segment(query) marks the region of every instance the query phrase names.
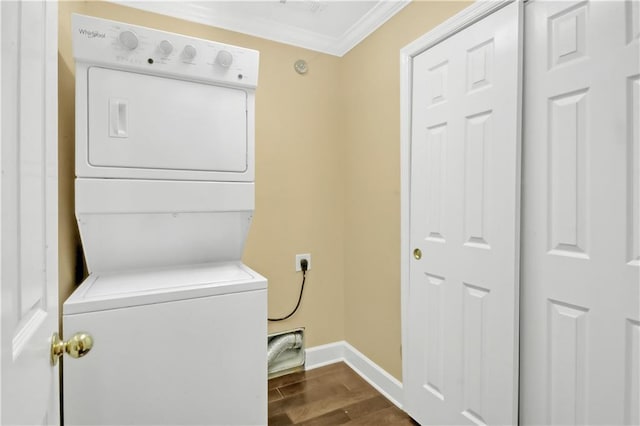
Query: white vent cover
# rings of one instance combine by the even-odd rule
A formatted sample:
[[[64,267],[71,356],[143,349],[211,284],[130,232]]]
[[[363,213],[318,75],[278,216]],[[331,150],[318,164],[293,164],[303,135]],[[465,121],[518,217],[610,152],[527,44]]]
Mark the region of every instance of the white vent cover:
[[[310,12],[311,14],[315,14],[327,8],[327,2],[319,0],[306,0],[300,1],[280,0],[280,3],[285,4],[291,8]]]

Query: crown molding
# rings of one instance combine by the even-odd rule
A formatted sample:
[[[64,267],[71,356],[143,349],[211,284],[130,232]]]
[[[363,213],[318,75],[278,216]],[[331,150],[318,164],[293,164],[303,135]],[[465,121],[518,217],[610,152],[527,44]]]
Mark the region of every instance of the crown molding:
[[[342,35],[341,39],[335,41],[333,54],[341,57],[357,45],[391,18],[410,3],[411,0],[396,0],[392,1],[380,1],[365,15]]]
[[[143,10],[249,35],[303,48],[340,57],[344,55],[408,4],[411,0],[384,0],[380,1],[338,37],[333,37],[319,32],[302,29],[298,26],[285,24],[271,20],[266,17],[252,17],[248,19],[236,13],[224,13],[221,8],[215,10],[215,2],[201,2],[111,0],[112,2]]]

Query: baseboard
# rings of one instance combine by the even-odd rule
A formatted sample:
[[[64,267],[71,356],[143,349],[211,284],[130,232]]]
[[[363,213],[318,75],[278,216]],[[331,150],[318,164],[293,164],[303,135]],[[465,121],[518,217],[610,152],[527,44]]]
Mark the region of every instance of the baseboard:
[[[305,369],[309,370],[338,362],[344,362],[345,360],[344,354],[345,350],[345,341],[341,341],[313,347],[305,349]]]
[[[309,370],[338,362],[344,362],[377,390],[398,407],[402,408],[403,391],[402,387],[402,383],[360,352],[355,348],[345,341],[331,343],[306,349],[305,353],[306,357],[305,369]]]

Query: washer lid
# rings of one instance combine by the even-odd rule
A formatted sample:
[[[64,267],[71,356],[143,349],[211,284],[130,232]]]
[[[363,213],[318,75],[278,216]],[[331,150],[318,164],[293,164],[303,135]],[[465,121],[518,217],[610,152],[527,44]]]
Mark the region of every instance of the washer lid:
[[[101,273],[91,274],[74,292],[63,305],[63,313],[67,315],[174,301],[248,291],[266,289],[267,285],[266,279],[240,262],[215,263],[214,264],[192,265],[178,268],[120,273]]]

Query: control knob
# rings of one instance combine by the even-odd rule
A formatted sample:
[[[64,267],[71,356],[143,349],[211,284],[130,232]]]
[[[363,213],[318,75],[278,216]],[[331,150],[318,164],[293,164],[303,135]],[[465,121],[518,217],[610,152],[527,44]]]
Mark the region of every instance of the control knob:
[[[229,68],[233,61],[233,57],[231,53],[225,50],[222,50],[217,53],[215,60],[216,64],[224,68]]]
[[[133,50],[137,48],[138,44],[138,38],[134,32],[128,30],[122,31],[119,35],[119,40],[122,45],[129,50]]]
[[[168,56],[173,50],[173,46],[170,42],[166,40],[163,40],[159,43],[158,48],[163,55],[164,56]]]
[[[194,47],[190,45],[186,45],[183,50],[182,54],[184,58],[188,60],[192,60],[197,55],[197,51]]]

